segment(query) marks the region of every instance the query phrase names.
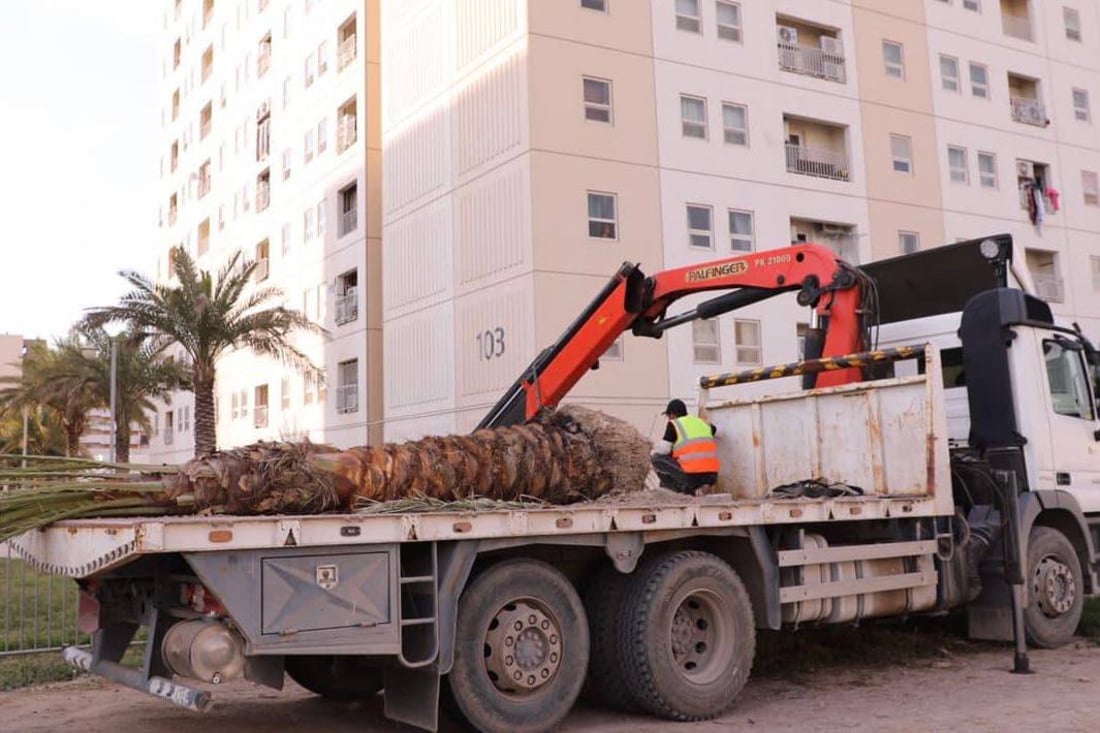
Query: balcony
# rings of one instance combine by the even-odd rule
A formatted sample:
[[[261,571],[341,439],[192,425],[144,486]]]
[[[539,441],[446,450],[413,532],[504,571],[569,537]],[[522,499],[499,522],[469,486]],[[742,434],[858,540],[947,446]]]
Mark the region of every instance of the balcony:
[[[268,425],[268,420],[269,408],[265,405],[259,405],[255,407],[253,415],[253,424],[254,428],[266,428]]]
[[[1049,302],[1060,303],[1064,303],[1064,283],[1062,278],[1056,275],[1047,273],[1032,273],[1031,275],[1037,297]]]
[[[353,231],[357,228],[357,208],[352,209],[342,212],[339,225],[338,236],[344,236]]]
[[[335,398],[336,402],[335,409],[338,414],[345,414],[357,412],[359,408],[358,401],[358,384],[337,385],[335,392]]]
[[[788,172],[809,176],[839,181],[849,181],[849,162],[845,153],[837,151],[803,146],[798,144],[786,143],[786,166]]]
[[[791,17],[776,16],[778,60],[779,68],[784,71],[842,83],[846,82],[845,57],[842,42],[836,30]]]
[[[1030,19],[1026,17],[1015,16],[1007,14],[1002,14],[1002,28],[1005,35],[1014,38],[1026,41],[1033,41],[1032,30]]]
[[[257,282],[265,280],[269,277],[269,259],[263,259],[257,260],[255,269],[254,270],[254,277]]]
[[[168,219],[169,225],[174,225],[177,220],[177,208],[171,207],[168,213]]]
[[[199,199],[203,198],[210,192],[212,177],[208,172],[200,173],[198,180],[197,195]]]
[[[354,321],[358,318],[358,304],[357,289],[351,287],[343,294],[336,296],[335,305],[335,324],[340,325]]]
[[[337,134],[337,153],[341,153],[355,143],[357,138],[356,125],[357,118],[354,114],[341,116],[339,120]]]
[[[356,58],[357,53],[356,40],[356,35],[353,34],[340,41],[338,49],[338,70],[342,70],[353,62]]]
[[[1046,127],[1048,123],[1044,105],[1038,99],[1012,96],[1010,98],[1011,114],[1014,121],[1039,127]]]
[[[267,209],[270,203],[270,184],[262,181],[257,183],[256,198],[256,209],[258,213]]]

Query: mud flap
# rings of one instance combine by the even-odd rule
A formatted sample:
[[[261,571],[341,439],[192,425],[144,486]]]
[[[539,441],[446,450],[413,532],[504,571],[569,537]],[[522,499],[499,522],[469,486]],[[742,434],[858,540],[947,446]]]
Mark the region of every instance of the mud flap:
[[[438,730],[440,682],[442,677],[431,666],[414,669],[409,669],[397,664],[386,664],[384,671],[384,713],[387,718],[433,732]]]

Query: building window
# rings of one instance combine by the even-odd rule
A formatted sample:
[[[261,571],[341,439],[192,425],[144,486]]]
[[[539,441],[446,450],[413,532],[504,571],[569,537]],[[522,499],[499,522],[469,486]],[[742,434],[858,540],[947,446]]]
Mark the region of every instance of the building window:
[[[281,406],[282,410],[288,410],[291,405],[291,392],[290,379],[286,377],[281,378],[280,388]]]
[[[957,58],[946,55],[940,55],[941,86],[944,90],[954,92],[959,92],[960,88],[959,79],[959,63]]]
[[[327,71],[327,41],[321,41],[318,46],[317,55],[317,76],[319,77]]]
[[[323,238],[327,230],[327,199],[322,199],[316,206],[317,232],[318,237]]]
[[[883,40],[883,53],[886,75],[892,77],[900,79],[904,79],[904,58],[903,45],[899,43]]]
[[[962,4],[964,9],[971,11],[980,13],[981,9],[980,0],[963,0]]]
[[[310,206],[303,214],[303,241],[308,244],[314,237],[314,209]]]
[[[242,389],[239,393],[240,411],[240,417],[243,419],[247,419],[249,412],[249,399],[247,390]]]
[[[754,248],[754,221],[753,212],[729,209],[728,218],[731,250],[735,252],[752,252]]]
[[[685,95],[681,95],[682,136],[701,139],[707,139],[707,105],[705,99]]]
[[[693,205],[688,204],[686,208],[690,247],[708,249],[712,249],[712,210],[711,206]]]
[[[307,89],[314,83],[314,57],[311,52],[305,59],[304,66],[304,85]]]
[[[353,182],[338,191],[338,199],[340,210],[340,218],[338,226],[338,236],[344,236],[354,231],[357,227],[357,182]]]
[[[292,228],[290,222],[286,222],[282,225],[281,232],[281,251],[284,256],[290,251],[291,245]]]
[[[748,142],[747,121],[747,108],[742,105],[730,103],[722,103],[724,139],[726,143],[736,145],[747,146]]]
[[[998,189],[996,156],[992,153],[986,152],[978,152],[978,165],[980,182],[980,186],[985,188]]]
[[[337,368],[336,413],[343,414],[357,412],[359,408],[358,397],[358,359],[354,359],[338,363]]]
[[[970,62],[969,68],[972,96],[989,99],[988,71],[986,66],[975,62]]]
[[[288,76],[284,79],[283,86],[283,109],[285,110],[289,106],[291,99],[291,92],[292,78]]]
[[[699,0],[675,0],[676,24],[677,29],[701,34],[702,29]]]
[[[1100,179],[1097,172],[1093,171],[1082,171],[1081,174],[1084,204],[1094,206],[1100,206]]]
[[[624,350],[623,337],[619,336],[608,348],[601,357],[601,360],[616,361],[624,361]]]
[[[911,254],[919,251],[919,234],[914,232],[899,231],[898,236],[900,251],[904,254]]]
[[[611,82],[607,80],[587,77],[583,77],[583,93],[585,116],[587,120],[610,123],[612,119]]]
[[[338,45],[337,49],[338,61],[338,70],[342,70],[351,64],[355,59],[357,55],[357,17],[354,13],[348,17],[340,27],[338,31]]]
[[[292,156],[292,152],[290,148],[284,150],[282,158],[282,176],[283,180],[287,180],[291,176]]]
[[[254,392],[254,403],[255,407],[253,424],[255,428],[266,428],[268,424],[268,385],[264,384],[255,387]]]
[[[741,8],[739,3],[722,0],[717,0],[716,5],[717,25],[719,38],[736,42],[742,42],[742,29]]]
[[[304,139],[304,154],[303,158],[305,163],[312,161],[314,154],[314,132],[313,128],[306,131]]]
[[[968,161],[967,152],[965,148],[953,146],[948,146],[948,157],[950,180],[956,183],[969,184]]]
[[[1092,286],[1093,290],[1100,293],[1100,257],[1094,256],[1090,256],[1090,262]]]
[[[581,0],[579,5],[583,8],[607,13],[607,0]]]
[[[721,363],[718,321],[714,320],[694,320],[692,325],[693,361],[697,364],[717,364]]]
[[[893,171],[909,174],[912,173],[912,161],[911,138],[907,136],[891,134],[890,141]]]
[[[342,153],[357,141],[357,99],[353,96],[343,103],[337,110],[337,154]]]
[[[1091,122],[1091,115],[1089,97],[1088,91],[1080,88],[1073,88],[1072,95],[1075,118],[1080,121]]]
[[[322,154],[327,148],[327,118],[323,118],[317,125],[317,155]]]
[[[356,320],[358,316],[358,270],[350,270],[337,277],[335,284],[335,324],[340,325]]]
[[[617,239],[617,204],[615,194],[607,193],[587,192],[588,218],[588,234],[590,238]]]
[[[755,320],[746,320],[736,319],[734,323],[735,358],[737,365],[754,366],[762,364],[762,356],[760,322]]]
[[[1065,34],[1067,39],[1080,42],[1082,39],[1080,17],[1079,11],[1075,8],[1063,6],[1063,15],[1065,30]]]

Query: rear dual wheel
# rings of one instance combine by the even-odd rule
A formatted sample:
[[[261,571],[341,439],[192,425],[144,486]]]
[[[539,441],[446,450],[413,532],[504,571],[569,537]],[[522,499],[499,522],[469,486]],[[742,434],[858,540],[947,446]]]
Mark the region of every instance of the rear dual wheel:
[[[476,577],[463,593],[458,608],[454,665],[447,679],[451,698],[463,716],[475,728],[484,732],[535,733],[552,729],[569,712],[581,691],[590,652],[586,612],[572,584],[559,572],[542,561],[518,559],[497,563]]]

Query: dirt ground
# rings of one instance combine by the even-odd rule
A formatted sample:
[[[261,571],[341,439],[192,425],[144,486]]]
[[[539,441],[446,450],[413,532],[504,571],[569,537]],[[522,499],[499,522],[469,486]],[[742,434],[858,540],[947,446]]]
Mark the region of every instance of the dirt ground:
[[[750,682],[733,711],[718,720],[692,724],[673,724],[644,717],[617,715],[581,705],[559,729],[566,732],[641,733],[743,730],[762,731],[887,731],[898,733],[937,731],[1094,731],[1100,728],[1100,647],[1084,641],[1056,651],[1032,651],[1033,676],[1010,675],[1011,649],[1001,647],[883,666],[831,668],[799,676],[797,682],[773,677]],[[364,733],[411,729],[383,720],[380,701],[363,704],[324,703],[290,682],[282,693],[238,682],[217,689],[218,706],[202,717],[128,689],[91,677],[0,693],[0,731],[37,732],[68,730],[84,733],[116,733],[121,730],[172,733],[248,733],[273,730]],[[462,729],[446,722],[442,730],[452,733]]]

